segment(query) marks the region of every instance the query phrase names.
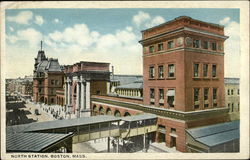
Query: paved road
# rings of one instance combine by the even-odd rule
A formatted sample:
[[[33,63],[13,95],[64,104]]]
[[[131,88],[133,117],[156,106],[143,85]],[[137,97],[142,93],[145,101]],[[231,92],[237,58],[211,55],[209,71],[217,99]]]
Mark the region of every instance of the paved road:
[[[50,121],[54,119],[45,112],[41,110],[39,111],[41,112],[40,115],[36,115],[35,113],[35,109],[37,109],[37,108],[34,104],[30,103],[28,103],[24,105],[27,107],[23,109],[26,110],[27,110],[31,112],[32,114],[27,115],[28,118],[32,118],[33,119],[38,121],[36,122],[39,122]]]

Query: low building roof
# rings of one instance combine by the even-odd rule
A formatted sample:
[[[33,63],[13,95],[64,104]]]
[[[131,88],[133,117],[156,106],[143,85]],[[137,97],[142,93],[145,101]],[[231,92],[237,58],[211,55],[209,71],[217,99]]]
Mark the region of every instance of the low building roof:
[[[192,136],[195,140],[208,146],[213,146],[227,142],[235,139],[239,139],[239,121],[237,120],[238,121],[226,122],[228,123],[223,123],[212,125],[200,127],[189,129],[186,130],[188,134]]]
[[[130,116],[122,117],[122,120],[127,121],[136,121],[150,119],[154,119],[158,117],[154,114],[151,114],[147,113],[145,114],[136,115]]]
[[[7,152],[39,152],[56,143],[69,137],[73,135],[73,133],[66,134],[52,133],[9,133],[7,134],[6,135],[6,148]]]
[[[239,84],[240,79],[238,78],[224,78],[224,83],[227,84]]]
[[[51,121],[43,122],[31,123],[26,125],[18,126],[11,126],[7,127],[7,131],[22,132],[38,131],[52,129],[61,128],[78,126],[83,125],[99,123],[104,122],[115,121],[119,121],[121,118],[116,117],[107,115],[99,115],[101,116],[85,117],[72,119],[68,119]]]
[[[113,75],[115,76],[111,75],[110,78],[111,82],[120,82],[120,85],[123,85],[132,83],[138,81],[142,81],[143,77],[142,75]]]
[[[143,83],[141,82],[137,82],[133,83],[122,85],[116,87],[116,89],[143,89]]]

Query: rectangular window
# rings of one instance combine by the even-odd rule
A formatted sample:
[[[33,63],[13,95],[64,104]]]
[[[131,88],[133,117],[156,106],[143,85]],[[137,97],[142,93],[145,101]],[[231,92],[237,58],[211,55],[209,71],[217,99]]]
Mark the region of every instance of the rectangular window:
[[[222,42],[219,42],[218,44],[218,48],[221,52],[223,49]]]
[[[200,48],[200,41],[198,40],[194,40],[193,43],[193,47],[196,48]]]
[[[158,67],[158,78],[164,78],[164,69],[162,65]]]
[[[213,107],[217,107],[217,88],[213,88]]]
[[[150,91],[150,99],[154,99],[155,97],[154,89],[151,88]]]
[[[168,49],[170,49],[174,48],[174,42],[173,41],[169,41],[168,44]]]
[[[158,44],[158,51],[162,51],[163,49],[163,43],[159,43],[161,44]]]
[[[164,105],[164,89],[159,89],[159,105],[162,106]]]
[[[234,93],[232,88],[231,93],[232,96]]]
[[[154,67],[152,66],[150,67],[149,68],[149,78],[154,78]]]
[[[54,80],[51,80],[51,85],[54,85]]]
[[[194,64],[193,68],[194,72],[194,77],[199,77],[199,64]]]
[[[203,49],[208,49],[208,41],[203,41]]]
[[[238,88],[237,92],[238,96],[240,94],[240,90]]]
[[[194,88],[194,105],[195,109],[199,108],[199,88]]]
[[[58,85],[59,85],[59,81],[57,80],[55,80],[55,84]]]
[[[176,133],[176,129],[175,128],[171,128],[171,133]]]
[[[217,88],[213,88],[213,100],[216,100],[217,98]]]
[[[230,108],[230,103],[228,103],[228,108]]]
[[[234,112],[234,103],[232,103],[232,110],[230,111]]]
[[[169,64],[168,67],[168,77],[175,77],[175,68],[174,64]]]
[[[212,50],[216,50],[215,51],[217,50],[217,46],[216,42],[212,42]]]
[[[208,77],[208,64],[203,64],[203,77]]]
[[[167,93],[167,102],[170,107],[174,107],[175,103],[174,104],[175,98],[175,90],[173,89],[169,89]]]
[[[164,89],[159,89],[159,99],[164,99]]]
[[[152,53],[154,52],[154,46],[150,46],[149,48],[149,52]]]
[[[240,109],[240,103],[238,103],[238,112]]]
[[[230,89],[228,89],[228,95],[230,95]]]
[[[212,77],[216,77],[217,76],[216,73],[217,75],[216,70],[216,65],[214,63],[212,66]]]
[[[209,107],[208,98],[209,92],[209,88],[204,88],[204,106],[205,108]]]

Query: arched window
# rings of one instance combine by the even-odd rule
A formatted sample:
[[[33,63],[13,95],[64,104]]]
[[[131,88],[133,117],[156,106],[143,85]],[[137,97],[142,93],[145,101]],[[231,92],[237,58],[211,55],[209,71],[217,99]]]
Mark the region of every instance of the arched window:
[[[121,114],[117,109],[114,114],[114,116],[119,117],[121,117]]]

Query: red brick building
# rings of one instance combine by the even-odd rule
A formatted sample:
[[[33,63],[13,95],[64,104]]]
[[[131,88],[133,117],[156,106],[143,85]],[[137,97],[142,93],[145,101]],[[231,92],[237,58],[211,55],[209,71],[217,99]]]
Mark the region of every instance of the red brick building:
[[[33,77],[33,99],[35,102],[39,102],[51,105],[52,104],[56,104],[56,90],[61,89],[62,89],[64,81],[64,74],[59,64],[58,59],[49,58],[51,59],[46,58],[44,51],[41,49],[38,53],[37,58],[35,58],[34,72]]]
[[[92,106],[93,114],[110,113],[119,116],[119,114],[115,114],[115,110],[120,111],[120,116],[125,116],[121,113],[125,110],[130,113],[135,114],[134,110],[152,113],[158,115],[158,130],[155,136],[155,140],[159,142],[165,142],[167,147],[174,147],[181,152],[185,152],[189,151],[188,144],[186,144],[186,129],[201,126],[225,122],[229,120],[227,107],[225,107],[224,92],[224,42],[228,37],[224,35],[224,27],[219,25],[200,21],[188,17],[182,16],[173,20],[151,28],[142,31],[142,39],[140,42],[143,47],[143,101],[138,102],[134,100],[122,98],[94,96],[92,98]],[[110,109],[115,107],[117,109]]]

